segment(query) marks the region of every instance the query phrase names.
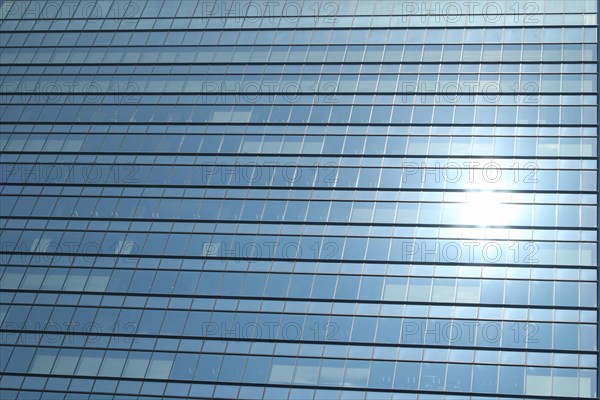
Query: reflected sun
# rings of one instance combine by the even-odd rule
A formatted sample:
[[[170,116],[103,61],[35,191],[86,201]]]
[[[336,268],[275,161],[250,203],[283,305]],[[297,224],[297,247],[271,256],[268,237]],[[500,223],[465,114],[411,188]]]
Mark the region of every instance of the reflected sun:
[[[466,200],[462,207],[461,216],[462,223],[470,225],[475,225],[481,227],[510,225],[513,218],[513,207],[509,204],[510,198],[510,193],[501,193],[489,191],[484,191],[480,192],[470,192],[466,193]]]

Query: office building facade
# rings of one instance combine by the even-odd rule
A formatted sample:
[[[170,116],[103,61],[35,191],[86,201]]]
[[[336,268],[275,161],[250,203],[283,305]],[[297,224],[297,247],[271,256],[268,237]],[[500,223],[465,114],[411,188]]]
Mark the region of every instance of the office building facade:
[[[58,1],[3,1],[0,6],[2,160],[0,303],[0,398],[5,399],[381,399],[428,400],[597,398],[598,250],[598,57],[597,2],[589,0],[523,1],[421,1],[64,0]]]

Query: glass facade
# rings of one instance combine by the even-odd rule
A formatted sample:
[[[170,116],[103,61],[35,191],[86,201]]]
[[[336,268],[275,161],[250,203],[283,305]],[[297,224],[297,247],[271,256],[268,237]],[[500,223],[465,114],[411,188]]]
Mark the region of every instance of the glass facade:
[[[374,399],[433,400],[597,398],[598,363],[598,56],[598,12],[595,0],[512,1],[414,1],[53,0],[45,1],[5,1],[0,4],[1,165],[0,392],[1,399],[323,399]]]

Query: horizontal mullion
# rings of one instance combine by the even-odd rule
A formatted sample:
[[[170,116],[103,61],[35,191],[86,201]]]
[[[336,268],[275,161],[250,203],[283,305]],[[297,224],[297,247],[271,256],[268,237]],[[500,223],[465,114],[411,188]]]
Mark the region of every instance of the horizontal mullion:
[[[139,297],[141,295],[158,298],[178,298],[228,300],[226,299],[265,301],[279,302],[283,300],[291,302],[324,303],[400,305],[412,305],[448,307],[474,307],[479,308],[545,310],[565,310],[596,311],[597,307],[570,306],[493,303],[443,302],[394,300],[341,299],[296,297],[266,296],[254,296],[198,294],[175,294],[136,292],[107,292],[55,290],[13,290],[9,292],[34,294],[41,293],[64,295],[93,295],[114,296],[118,297],[127,296]],[[466,321],[476,321],[482,323],[522,322],[531,322],[530,320],[500,320],[468,318],[417,316],[402,316],[355,314],[347,314],[303,312],[292,312],[288,311],[274,312],[239,310],[175,308],[121,306],[62,304],[55,304],[56,308],[68,307],[73,308],[100,309],[130,309],[168,311],[212,311],[216,312],[252,314],[318,316],[361,317],[415,319]],[[37,307],[47,307],[47,304],[35,303],[21,303],[13,301],[9,303],[2,302],[0,304],[21,305]],[[541,320],[532,322],[560,324],[588,324],[583,322],[552,321]],[[598,325],[594,321],[588,325]],[[0,331],[11,331],[5,328]],[[363,343],[367,345],[374,343]],[[575,352],[571,350],[565,352]],[[420,344],[416,347],[424,345]]]
[[[359,190],[377,192],[398,192],[399,188],[375,187],[333,187],[323,186],[319,187],[311,186],[283,186],[267,185],[263,186],[241,185],[217,185],[169,184],[148,184],[118,183],[114,184],[94,183],[73,183],[63,182],[59,183],[47,182],[21,182],[17,183],[11,182],[3,182],[3,186],[39,186],[44,187],[48,186],[69,187],[120,187],[129,188],[133,187],[140,188],[175,188],[186,189],[199,188],[222,189],[268,189],[301,190],[328,189],[342,191],[354,191]],[[594,195],[598,193],[597,191],[552,190],[495,190],[495,192],[526,193],[557,194],[590,194]],[[423,192],[438,192],[440,188],[424,188],[401,188],[402,191]],[[443,189],[448,192],[464,192],[467,190],[461,189],[450,189]]]
[[[61,66],[65,67],[78,66],[82,67],[89,66],[113,66],[117,67],[122,66],[177,66],[182,65],[191,66],[198,65],[221,66],[225,67],[233,65],[265,66],[280,65],[295,65],[299,66],[308,65],[334,65],[334,66],[347,65],[442,65],[446,64],[453,65],[459,64],[464,65],[496,65],[500,64],[523,65],[545,65],[568,64],[586,64],[597,65],[597,61],[588,61],[584,60],[572,61],[567,60],[551,61],[534,60],[522,61],[466,61],[459,60],[459,61],[388,61],[384,61],[336,62],[321,61],[309,62],[230,62],[225,63],[207,62],[141,62],[131,63],[125,62],[87,63],[83,62],[73,63],[23,63],[15,62],[8,64],[0,62],[0,66],[13,66],[32,67],[39,66],[50,67]]]
[[[32,220],[41,219],[82,221],[141,222],[168,223],[214,223],[250,225],[256,224],[271,225],[329,226],[366,227],[404,227],[427,228],[478,228],[478,224],[454,224],[402,223],[354,222],[300,221],[284,220],[278,221],[270,220],[259,221],[255,220],[227,219],[213,219],[199,218],[195,219],[183,218],[138,218],[132,217],[128,218],[110,217],[77,217],[73,216],[65,217],[32,217],[4,215],[0,218],[10,220]],[[558,229],[568,231],[597,231],[597,227],[563,226],[548,225],[544,226],[533,225],[529,224],[522,225],[486,225],[486,228],[493,230],[494,228],[509,229],[549,230],[553,231]],[[540,239],[536,239],[535,242],[562,243],[597,243],[597,241]],[[413,239],[458,240],[476,240],[472,238],[462,238],[414,236]],[[199,234],[204,232],[168,231],[156,231],[152,233]],[[485,239],[485,241],[513,241],[518,242],[526,240],[514,239]],[[275,236],[286,237],[295,235],[277,234]],[[20,230],[15,228],[5,228],[5,231]],[[51,253],[24,252],[34,254],[49,254]],[[313,235],[296,235],[305,237],[316,237]],[[377,238],[381,236],[368,236],[364,238]],[[125,232],[136,233],[143,233],[131,230]],[[53,231],[53,229],[44,229],[44,231]],[[63,230],[70,233],[75,230]],[[113,233],[121,233],[118,231],[109,231]],[[450,203],[454,204],[469,204],[467,203]],[[230,232],[231,236],[238,235]],[[395,240],[403,237],[394,237]],[[550,204],[554,206],[563,204]],[[315,236],[318,237],[328,237],[330,236]],[[267,234],[256,234],[262,236]],[[221,234],[228,235],[226,232]]]
[[[83,122],[77,121],[31,121],[9,121],[1,123],[7,125],[63,125],[84,126],[88,125],[99,126],[163,126],[167,125],[172,126],[221,126],[225,125],[242,126],[280,126],[284,127],[289,126],[339,126],[343,127],[362,126],[401,127],[409,126],[432,127],[497,127],[520,128],[525,127],[548,128],[556,127],[575,128],[592,128],[598,126],[597,124],[528,124],[524,123],[504,124],[460,123],[449,124],[433,123],[349,123],[317,122],[313,123],[299,122],[290,123],[282,122],[275,122],[271,123],[267,121],[263,122],[193,122],[155,121],[134,122],[96,121],[98,122],[88,121]]]

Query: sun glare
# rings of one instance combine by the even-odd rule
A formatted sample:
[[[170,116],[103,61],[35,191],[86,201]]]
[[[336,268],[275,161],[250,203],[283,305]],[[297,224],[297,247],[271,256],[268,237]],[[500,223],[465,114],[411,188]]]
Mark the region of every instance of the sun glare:
[[[508,193],[501,193],[486,191],[482,192],[469,192],[468,191],[461,218],[464,224],[480,226],[480,227],[509,225],[512,219],[510,201]]]

